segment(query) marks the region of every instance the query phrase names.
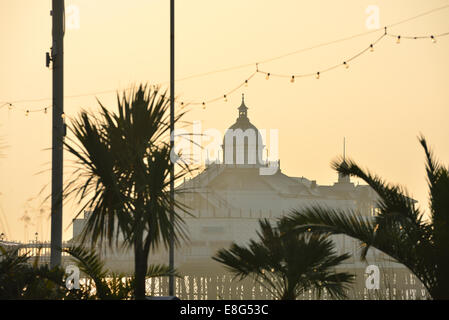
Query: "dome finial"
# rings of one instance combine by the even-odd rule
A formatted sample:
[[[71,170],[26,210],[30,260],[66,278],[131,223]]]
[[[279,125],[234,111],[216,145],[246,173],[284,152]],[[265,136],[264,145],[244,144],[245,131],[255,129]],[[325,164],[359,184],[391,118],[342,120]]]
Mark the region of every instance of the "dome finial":
[[[242,93],[242,102],[239,108],[238,107],[239,113],[239,118],[246,118],[247,116],[247,112],[248,108],[246,106],[244,102],[244,93]]]

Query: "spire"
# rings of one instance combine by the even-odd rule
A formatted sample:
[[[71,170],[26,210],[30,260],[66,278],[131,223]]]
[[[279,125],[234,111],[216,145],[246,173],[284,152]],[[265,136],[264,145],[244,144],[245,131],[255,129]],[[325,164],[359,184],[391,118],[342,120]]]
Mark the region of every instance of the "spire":
[[[238,107],[239,113],[239,118],[247,118],[247,111],[248,109],[245,104],[244,99],[244,95],[242,92],[242,102],[239,108]]]

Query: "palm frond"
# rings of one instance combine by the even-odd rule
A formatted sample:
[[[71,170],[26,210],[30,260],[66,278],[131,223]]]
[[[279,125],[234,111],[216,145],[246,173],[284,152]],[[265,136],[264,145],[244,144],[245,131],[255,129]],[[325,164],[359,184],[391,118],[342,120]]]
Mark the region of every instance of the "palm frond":
[[[415,202],[401,186],[389,184],[377,176],[360,168],[356,163],[351,160],[333,162],[333,167],[342,174],[355,176],[365,181],[376,193],[379,197],[378,205],[380,209],[379,214],[373,217],[364,217],[360,213],[349,210],[333,210],[328,208],[314,207],[293,211],[291,215],[282,222],[297,232],[308,230],[319,233],[342,234],[352,237],[362,242],[363,247],[361,253],[363,259],[371,246],[376,248],[389,256],[409,269],[419,279],[433,298],[449,298],[449,275],[446,271],[449,267],[449,252],[446,247],[449,242],[449,170],[436,161],[424,137],[420,136],[419,140],[424,150],[426,158],[426,170],[429,189],[431,216],[430,221],[425,221],[423,212],[415,207]]]
[[[175,269],[171,269],[169,266],[161,264],[152,264],[148,266],[148,268],[146,276],[149,278],[164,277],[172,275],[176,277],[181,277],[180,273]]]
[[[106,299],[110,295],[110,291],[105,279],[107,275],[107,271],[105,269],[105,265],[98,255],[95,250],[91,249],[89,250],[83,247],[79,246],[72,247],[63,249],[63,251],[69,254],[74,258],[79,269],[87,275],[94,281],[97,295],[100,299]]]
[[[246,247],[233,243],[229,249],[220,249],[212,259],[221,263],[239,280],[249,277],[269,290],[277,299],[294,299],[307,289],[315,288],[319,291],[329,286],[329,290],[334,297],[343,297],[345,285],[352,281],[353,277],[348,274],[339,274],[333,277],[334,273],[333,268],[348,258],[347,254],[339,255],[335,254],[333,242],[326,236],[310,233],[293,232],[284,221],[279,221],[276,227],[271,226],[268,220],[262,218],[259,222],[258,241],[251,239]]]
[[[387,220],[392,219],[397,221],[400,220],[407,223],[411,226],[415,226],[419,229],[422,223],[422,213],[415,206],[415,202],[410,196],[409,198],[407,191],[402,186],[387,183],[381,178],[369,172],[362,169],[352,160],[348,159],[344,161],[337,160],[332,163],[332,167],[341,174],[353,176],[361,179],[365,182],[376,192],[379,197],[378,205],[381,210],[378,216],[379,220]],[[380,221],[382,227],[384,222]]]

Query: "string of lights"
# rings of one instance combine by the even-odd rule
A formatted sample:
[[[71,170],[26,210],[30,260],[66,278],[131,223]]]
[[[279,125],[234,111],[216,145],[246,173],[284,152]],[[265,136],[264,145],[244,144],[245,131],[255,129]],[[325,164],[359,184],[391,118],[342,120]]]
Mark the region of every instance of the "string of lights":
[[[1,105],[0,108],[1,109],[7,106],[8,110],[13,110],[13,109],[21,111],[27,116],[31,113],[36,113],[43,112],[46,114],[51,108],[50,106],[37,109],[28,109],[18,106],[17,105],[12,103],[6,102]]]
[[[384,34],[366,48],[365,48],[356,54],[349,58],[345,60],[341,63],[333,65],[316,72],[300,74],[296,73],[297,74],[283,74],[267,72],[267,71],[258,70],[259,73],[265,74],[265,77],[268,81],[270,77],[290,78],[290,82],[295,82],[295,79],[299,78],[308,77],[316,77],[318,80],[322,74],[343,66],[346,68],[349,68],[349,63],[363,54],[369,50],[374,52],[374,46],[379,42],[385,37],[386,33]]]
[[[250,80],[256,75],[258,71],[256,71],[252,73],[248,77],[237,86],[230,90],[225,93],[221,96],[199,102],[200,101],[194,102],[190,102],[186,103],[183,101],[177,101],[178,104],[182,106],[187,105],[200,105],[205,109],[207,104],[208,104],[222,100],[226,102],[228,101],[228,97],[233,93],[239,89],[244,86],[248,86]]]
[[[387,27],[384,28],[384,33],[374,41],[351,57],[344,59],[342,63],[332,65],[315,72],[286,74],[274,73],[259,69],[260,62],[255,64],[256,70],[250,74],[247,78],[240,82],[237,86],[232,89],[227,91],[222,95],[212,98],[199,101],[190,101],[186,102],[181,100],[176,101],[180,106],[191,105],[201,105],[205,110],[207,105],[222,100],[227,103],[229,97],[241,87],[248,86],[249,82],[255,75],[259,73],[264,75],[266,80],[270,80],[270,77],[289,78],[291,83],[294,83],[296,79],[300,78],[313,77],[320,79],[321,75],[327,72],[343,67],[348,69],[352,61],[358,58],[367,52],[373,52],[376,45],[387,36],[396,39],[396,43],[399,45],[402,39],[412,40],[429,39],[434,43],[436,43],[437,39],[449,35],[449,32],[432,35],[420,36],[414,36],[393,34],[387,33]],[[31,110],[29,109],[19,107],[12,103],[6,102],[1,105],[0,109],[8,105],[8,110],[16,109],[21,110],[27,116],[31,113],[42,112],[47,113],[50,107],[45,107]],[[98,94],[116,92],[115,90],[108,90],[97,93],[66,96],[66,98],[75,97],[90,96]],[[34,101],[32,100],[23,100],[15,103]]]
[[[235,87],[226,91],[221,95],[216,97],[197,101],[192,101],[176,99],[176,103],[181,106],[192,105],[200,105],[205,109],[207,105],[215,102],[222,101],[227,102],[230,96],[243,86],[248,86],[250,80],[259,73],[264,75],[267,81],[272,77],[288,78],[292,84],[299,78],[315,77],[317,80],[325,73],[343,67],[348,69],[351,62],[367,52],[373,52],[376,45],[386,37],[395,38],[397,44],[401,44],[401,40],[419,40],[428,39],[436,44],[438,38],[448,36],[449,32],[436,34],[415,36],[396,34],[387,32],[388,28],[402,24],[444,9],[449,8],[449,4],[441,7],[433,9],[415,16],[384,27],[382,35],[354,55],[346,59],[342,59],[339,63],[326,67],[314,72],[282,74],[260,69],[261,65],[293,55],[345,41],[370,34],[380,32],[381,29],[373,30],[343,38],[294,51],[289,53],[252,63],[244,64],[236,66],[193,75],[178,79],[175,81],[182,81],[228,71],[240,69],[255,66],[255,70]],[[48,106],[35,109],[26,108],[18,106],[20,104],[45,101],[52,101],[49,97],[39,99],[20,100],[9,102],[2,102],[0,105],[0,110],[6,107],[10,110],[18,110],[22,112],[27,116],[33,113],[37,113],[42,112],[46,114],[51,110],[51,106]],[[91,96],[103,94],[117,93],[117,89],[73,95],[64,96],[65,99]],[[163,82],[156,85],[163,85]],[[132,87],[123,90],[133,89]]]
[[[315,76],[318,80],[323,73],[333,70],[342,66],[349,69],[349,63],[363,54],[369,51],[373,52],[376,45],[386,36],[395,38],[398,40],[395,42],[399,44],[401,39],[411,39],[415,40],[422,39],[430,39],[434,43],[436,43],[438,38],[444,37],[449,35],[449,32],[442,33],[434,35],[418,36],[403,36],[396,34],[389,34],[385,27],[385,33],[376,40],[368,46],[353,56],[343,61],[342,63],[334,65],[314,73],[298,74],[280,74],[272,73],[260,70],[257,71],[266,75],[267,81],[271,76],[276,77],[290,78],[292,83],[296,78],[305,77],[311,77]]]
[[[346,59],[343,59],[341,63],[336,64],[323,68],[315,72],[283,74],[266,71],[259,68],[260,63],[256,63],[255,68],[257,69],[235,87],[226,91],[222,95],[212,98],[199,101],[182,101],[178,98],[176,102],[179,106],[193,105],[201,105],[205,110],[207,105],[219,101],[227,102],[230,96],[239,89],[245,86],[247,87],[254,76],[259,73],[264,75],[266,80],[268,80],[272,77],[285,78],[289,78],[291,83],[294,83],[296,79],[301,78],[314,77],[318,80],[325,73],[342,67],[349,69],[350,63],[364,54],[368,52],[373,52],[376,45],[386,37],[391,37],[396,39],[396,43],[399,44],[402,39],[415,40],[430,39],[433,43],[437,43],[437,38],[448,36],[449,32],[446,32],[433,35],[419,36],[400,35],[387,33],[387,27],[385,27],[382,35],[354,55]],[[42,112],[46,113],[52,108],[48,107],[45,107],[37,109],[28,109],[19,107],[15,104],[26,102],[35,102],[32,100],[24,100],[13,103],[7,102],[0,106],[0,109],[8,105],[8,110],[17,109],[23,112],[27,116],[31,113]],[[98,94],[116,92],[116,90],[108,90],[95,93],[67,96],[64,98],[71,98],[96,95]],[[124,90],[132,89],[130,87]],[[44,100],[43,98],[38,101]]]
[[[428,39],[435,43],[437,42],[437,38],[448,36],[449,32],[432,35],[422,36],[403,36],[395,34],[390,34],[387,27],[384,27],[384,31],[382,35],[354,55],[346,59],[342,59],[340,63],[326,67],[315,72],[303,73],[293,73],[287,74],[275,73],[262,70],[259,67],[260,63],[255,63],[256,70],[236,88],[226,93],[222,96],[217,97],[204,101],[193,101],[187,104],[192,105],[202,105],[204,110],[208,104],[222,100],[226,103],[231,93],[243,86],[248,86],[249,81],[257,74],[259,73],[264,75],[266,80],[269,80],[271,77],[286,78],[290,79],[290,83],[294,83],[297,78],[314,77],[319,80],[322,74],[342,67],[349,70],[350,63],[364,54],[368,52],[374,52],[376,45],[386,37],[392,37],[397,39],[396,43],[399,44],[401,39],[411,39],[415,40],[422,39]],[[181,106],[186,104],[184,102],[180,102]]]
[[[396,43],[400,43],[400,40],[403,39],[417,40],[420,39],[429,39],[434,43],[436,43],[438,41],[435,39],[440,38],[449,35],[449,32],[433,35],[415,36],[404,36],[397,34],[388,34],[389,37],[392,37],[398,39]]]

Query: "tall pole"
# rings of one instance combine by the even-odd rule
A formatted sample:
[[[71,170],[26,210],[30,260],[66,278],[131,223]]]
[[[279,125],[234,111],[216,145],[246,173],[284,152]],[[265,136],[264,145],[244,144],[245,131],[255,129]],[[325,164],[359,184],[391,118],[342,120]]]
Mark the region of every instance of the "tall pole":
[[[52,169],[51,192],[51,255],[50,264],[51,268],[55,267],[61,264],[62,230],[62,199],[63,177],[63,138],[64,134],[63,103],[63,53],[64,23],[64,0],[52,0],[52,39],[51,58],[53,70],[53,91],[52,96],[53,100],[52,117]]]
[[[175,0],[170,0],[170,134],[170,144],[171,150],[174,150],[174,112],[175,114],[174,95],[175,91],[174,80],[175,71],[174,40],[175,26],[174,22]],[[169,250],[169,265],[170,269],[174,270],[174,200],[174,163],[172,160],[170,171],[170,210],[171,232],[171,236]],[[172,273],[169,278],[169,295],[174,297],[174,276]]]

